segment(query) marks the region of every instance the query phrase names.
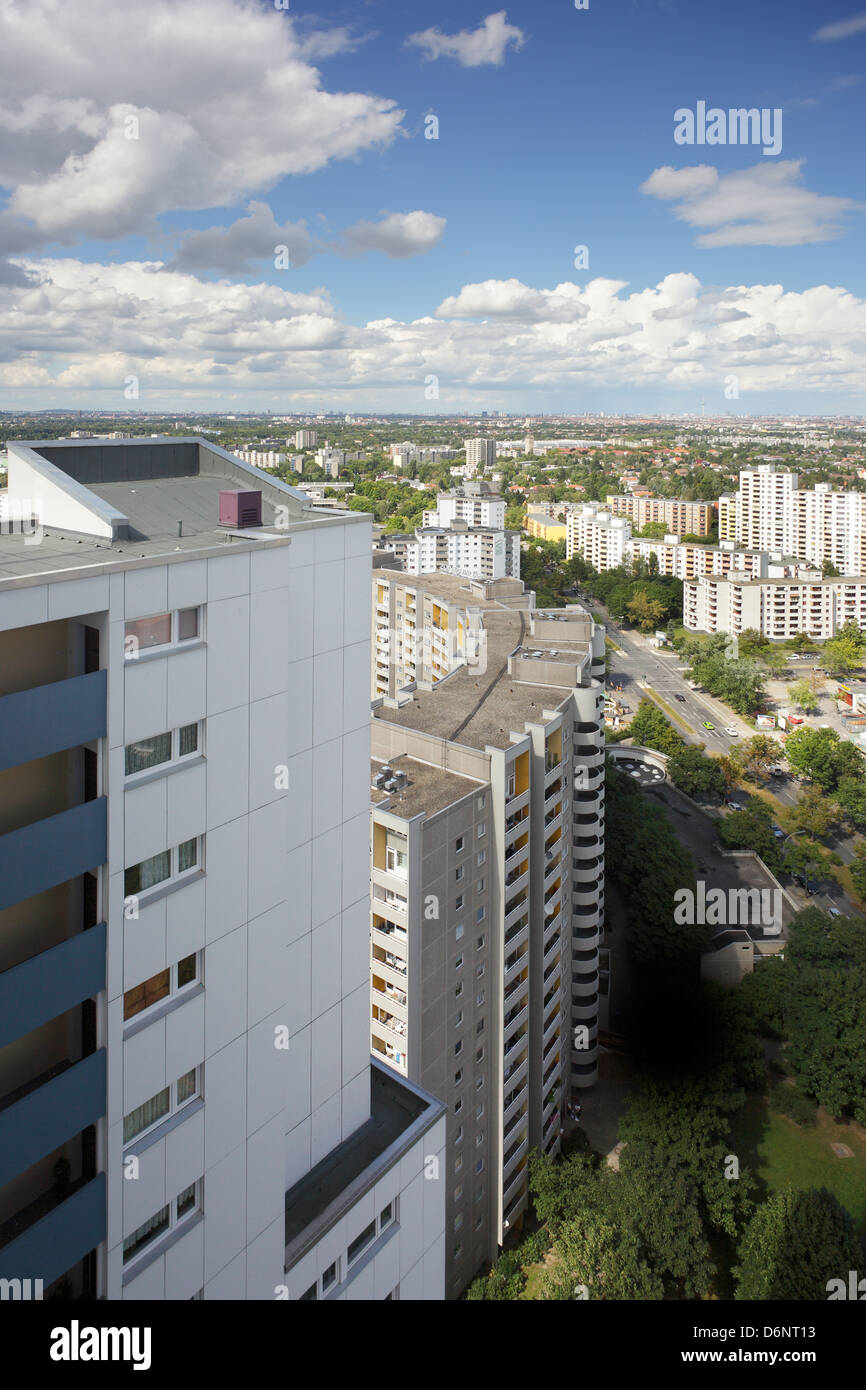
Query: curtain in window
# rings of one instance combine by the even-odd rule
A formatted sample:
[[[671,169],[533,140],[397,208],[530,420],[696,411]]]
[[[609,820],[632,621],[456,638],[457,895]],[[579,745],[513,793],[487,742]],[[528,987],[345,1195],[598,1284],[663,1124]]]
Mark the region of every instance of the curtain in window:
[[[180,873],[195,867],[197,860],[197,839],[194,838],[178,846],[178,872]]]
[[[134,895],[169,878],[171,871],[171,858],[170,851],[165,851],[153,857],[127,869],[125,873],[125,896]]]
[[[177,1080],[177,1104],[181,1105],[194,1096],[196,1092],[196,1070],[193,1069]]]
[[[170,1093],[168,1087],[123,1118],[123,1143],[127,1142],[162,1118],[168,1113],[170,1106]]]
[[[169,1207],[167,1204],[153,1217],[144,1223],[124,1241],[124,1261],[129,1260],[145,1245],[163,1230],[167,1228],[169,1223]]]
[[[170,761],[171,757],[171,733],[165,733],[126,746],[126,775],[137,773]]]
[[[184,757],[196,751],[198,746],[198,724],[194,723],[179,729],[179,756]]]

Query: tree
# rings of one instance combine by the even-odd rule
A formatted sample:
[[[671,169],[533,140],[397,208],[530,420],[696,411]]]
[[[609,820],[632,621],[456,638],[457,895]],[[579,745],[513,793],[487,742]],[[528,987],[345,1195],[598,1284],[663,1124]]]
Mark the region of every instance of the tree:
[[[724,799],[727,800],[731,792],[741,779],[743,771],[738,748],[734,747],[726,754],[721,755],[716,759],[724,785]]]
[[[835,807],[817,786],[809,786],[801,792],[795,805],[787,814],[786,825],[792,830],[801,830],[819,839],[826,835],[835,818]]]
[[[747,628],[740,633],[738,639],[738,649],[741,657],[748,659],[771,650],[770,639],[757,629]]]
[[[718,650],[694,660],[692,672],[694,679],[714,695],[723,700],[738,712],[745,715],[752,714],[762,701],[765,693],[762,674],[759,667],[753,662],[736,658],[726,659],[723,651]]]
[[[772,647],[765,652],[761,653],[761,661],[771,676],[778,678],[785,672],[789,664],[786,654],[778,648]]]
[[[772,1194],[754,1214],[740,1245],[738,1265],[735,1270],[737,1300],[785,1300],[810,1301],[828,1299],[828,1281],[841,1278],[847,1281],[848,1271],[862,1266],[864,1254],[863,1243],[857,1236],[852,1218],[835,1196],[824,1188],[799,1191],[789,1188]]]
[[[851,877],[856,891],[861,899],[866,899],[866,841],[860,841],[855,850],[855,859],[850,865]]]
[[[684,745],[670,757],[667,768],[668,774],[673,784],[688,795],[694,798],[723,797],[725,790],[725,779],[717,760],[706,756],[703,747]]]
[[[774,871],[781,867],[781,855],[772,828],[770,808],[763,802],[754,800],[742,811],[729,813],[719,824],[719,835],[723,844],[731,848],[743,848],[753,850],[764,862],[770,870]]]
[[[739,753],[744,773],[752,780],[760,781],[778,761],[781,751],[778,742],[773,738],[763,734],[756,734],[739,747]]]
[[[575,1221],[564,1227],[554,1242],[557,1262],[541,1283],[545,1299],[572,1300],[584,1289],[591,1300],[660,1300],[664,1298],[664,1281],[649,1267],[636,1232],[600,1217],[591,1217],[584,1221]]]
[[[825,643],[823,651],[824,657],[824,664],[827,670],[834,674],[845,674],[860,667],[864,654],[864,637],[855,623],[851,622],[845,624],[836,635]]]
[[[810,681],[804,677],[791,683],[788,692],[791,703],[807,714],[818,710],[820,706]]]
[[[641,700],[629,727],[631,736],[637,744],[668,754],[677,753],[683,746],[683,740],[663,713],[653,701],[646,698]]]
[[[790,766],[795,773],[808,777],[827,792],[835,787],[834,752],[839,740],[838,734],[832,729],[816,729],[801,727],[788,737],[785,747],[786,756]]]
[[[633,599],[629,602],[627,609],[630,619],[643,631],[650,631],[656,628],[661,619],[664,612],[664,605],[657,600],[649,597],[644,590],[638,590]]]

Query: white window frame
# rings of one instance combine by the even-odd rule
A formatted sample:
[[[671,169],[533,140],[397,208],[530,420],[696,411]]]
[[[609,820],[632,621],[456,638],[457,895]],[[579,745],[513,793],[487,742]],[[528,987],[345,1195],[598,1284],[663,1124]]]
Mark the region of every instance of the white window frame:
[[[204,605],[189,605],[182,609],[176,609],[161,613],[144,615],[136,619],[126,619],[124,623],[124,658],[128,661],[138,660],[143,654],[158,653],[166,653],[172,650],[178,650],[203,640]],[[126,630],[132,624],[170,616],[170,638],[168,642],[128,651],[125,644],[132,635]],[[194,637],[181,639],[179,635],[180,613],[195,611],[197,615],[197,631]]]
[[[168,1224],[148,1241],[127,1257],[124,1246],[147,1222],[143,1223],[122,1240],[122,1264],[125,1270],[135,1265],[140,1255],[151,1251],[176,1230],[184,1228],[203,1208],[203,1196],[204,1178],[200,1177],[194,1184],[190,1184],[156,1212],[154,1216],[168,1206]],[[195,1187],[193,1207],[179,1216],[177,1209],[179,1200],[190,1187]]]
[[[124,909],[130,902],[136,902],[139,906],[147,903],[151,895],[175,884],[182,883],[204,872],[205,835],[201,834],[161,852],[170,854],[170,871],[167,877],[134,893],[126,893],[124,884]],[[196,843],[196,861],[191,867],[181,870],[179,866],[179,852],[183,845],[189,844],[193,839]],[[124,869],[124,876],[133,869],[149,861],[145,860]]]
[[[202,982],[203,951],[193,952],[168,967],[170,974],[168,994],[129,1017],[122,1020],[124,1027],[131,1025],[149,1017],[152,1011],[177,999],[181,999],[198,987]],[[193,956],[195,957],[195,974],[192,980],[183,985],[178,985],[177,979],[179,964]],[[162,974],[158,970],[155,975]]]
[[[124,769],[127,750],[139,743],[147,742],[147,738],[159,738],[169,734],[171,739],[171,750],[169,758],[137,772],[129,773],[124,772],[126,785],[133,785],[141,778],[148,777],[151,773],[162,772],[174,767],[183,765],[193,759],[203,755],[204,721],[200,719],[161,733],[148,736],[143,739],[134,740],[124,746]],[[197,731],[196,747],[191,753],[180,754],[180,739],[181,731],[194,725]]]
[[[138,1131],[128,1139],[123,1140],[124,1148],[135,1145],[165,1122],[181,1114],[203,1096],[203,1063],[193,1068],[191,1068],[168,1087],[161,1089],[170,1091],[169,1108],[164,1114],[147,1126]],[[179,1083],[190,1071],[194,1072],[194,1090],[188,1098],[179,1102],[177,1096]],[[135,1113],[139,1106],[124,1116],[124,1126],[129,1116]],[[133,1015],[135,1019],[141,1015]],[[155,1096],[148,1099],[154,1100]]]

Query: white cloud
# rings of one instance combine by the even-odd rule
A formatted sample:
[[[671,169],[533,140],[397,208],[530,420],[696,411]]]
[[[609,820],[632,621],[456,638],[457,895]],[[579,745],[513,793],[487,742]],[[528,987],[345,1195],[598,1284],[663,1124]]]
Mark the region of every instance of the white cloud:
[[[824,41],[833,41],[849,37],[866,30],[866,12],[861,12],[845,20],[823,26],[812,36],[813,40]]]
[[[357,326],[344,322],[323,289],[297,295],[275,286],[208,282],[155,263],[98,265],[62,259],[21,263],[39,283],[0,287],[0,401],[20,407],[23,392],[42,405],[92,401],[123,406],[123,381],[130,372],[139,377],[143,410],[191,398],[224,410],[229,400],[248,406],[263,398],[318,402],[324,393],[363,404],[375,398],[424,411],[425,376],[438,376],[441,410],[495,390],[511,391],[518,402],[530,394],[559,391],[579,397],[583,387],[619,388],[622,392],[699,387],[722,400],[725,375],[737,374],[741,392],[786,392],[799,402],[828,392],[862,399],[866,304],[842,288],[824,285],[789,293],[779,284],[706,288],[693,274],[669,274],[659,284],[630,292],[622,282],[602,279],[544,290],[513,280],[465,286],[432,314],[407,323],[387,318]]]
[[[324,33],[298,40],[290,15],[246,0],[150,0],[132,13],[112,0],[88,0],[87,5],[63,4],[56,0],[6,0],[0,7],[0,184],[12,190],[8,213],[33,224],[35,233],[69,242],[80,235],[109,239],[147,230],[157,214],[174,209],[229,206],[245,196],[267,190],[287,174],[304,174],[394,139],[404,113],[389,99],[362,92],[326,92],[308,56],[328,48]],[[351,42],[344,31],[337,31],[333,52]],[[134,118],[138,121],[137,138],[128,138]]]
[[[509,44],[520,50],[526,40],[523,31],[507,22],[505,10],[487,16],[475,31],[464,30],[452,35],[445,34],[435,27],[412,34],[406,40],[406,45],[422,48],[426,60],[434,60],[443,57],[455,58],[463,67],[476,67],[484,65],[502,66]]]
[[[445,230],[446,219],[423,210],[416,210],[409,213],[397,213],[385,214],[379,222],[361,221],[347,229],[344,235],[347,249],[356,253],[372,250],[377,250],[392,258],[407,258],[426,253],[438,244]]]
[[[439,243],[447,220],[425,211],[386,214],[379,222],[362,221],[347,229],[342,240],[327,241],[311,236],[304,222],[278,224],[268,203],[254,201],[249,204],[247,215],[228,225],[189,232],[183,239],[176,255],[167,268],[194,272],[213,271],[230,276],[252,273],[253,263],[276,262],[277,248],[281,248],[284,269],[304,265],[314,256],[329,252],[347,255],[359,255],[369,251],[380,251],[392,258],[408,258],[424,254]],[[285,258],[284,247],[288,248],[289,256]]]
[[[864,206],[851,199],[812,193],[800,183],[801,159],[772,163],[764,162],[746,170],[722,174],[715,166],[702,165],[679,169],[661,166],[641,185],[641,191],[658,199],[678,201],[673,214],[680,220],[702,230],[696,245],[707,247],[738,245],[799,245],[836,239],[844,234],[843,214]]]

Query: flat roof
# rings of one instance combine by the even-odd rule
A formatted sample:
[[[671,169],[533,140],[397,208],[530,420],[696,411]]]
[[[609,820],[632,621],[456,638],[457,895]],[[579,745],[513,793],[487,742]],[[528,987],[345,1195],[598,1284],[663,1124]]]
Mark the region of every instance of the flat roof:
[[[357,1202],[383,1175],[444,1113],[444,1106],[387,1067],[371,1059],[371,1117],[316,1165],[285,1194],[285,1221],[286,1269],[332,1226],[344,1211]]]
[[[432,816],[477,791],[482,782],[421,761],[407,754],[392,756],[387,760],[371,759],[371,797],[375,805],[388,801],[384,809],[404,819],[408,820],[422,812]],[[377,789],[372,783],[385,766],[407,774],[408,782],[402,789],[391,791]]]
[[[43,506],[44,523],[37,538],[15,525],[15,499],[4,493],[13,523],[0,525],[0,580],[32,581],[42,575],[91,567],[101,573],[104,566],[206,549],[215,551],[228,545],[274,543],[300,527],[369,521],[367,514],[316,508],[302,492],[259,470],[200,436],[105,440],[9,441],[9,472],[12,479],[17,463],[34,475],[34,492],[44,485],[46,497],[33,499]],[[219,523],[219,493],[225,489],[262,492],[262,528],[229,529]],[[55,523],[63,509],[82,526],[92,517],[93,534]],[[97,533],[111,528],[112,535]]]

